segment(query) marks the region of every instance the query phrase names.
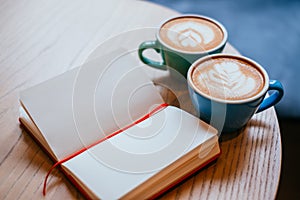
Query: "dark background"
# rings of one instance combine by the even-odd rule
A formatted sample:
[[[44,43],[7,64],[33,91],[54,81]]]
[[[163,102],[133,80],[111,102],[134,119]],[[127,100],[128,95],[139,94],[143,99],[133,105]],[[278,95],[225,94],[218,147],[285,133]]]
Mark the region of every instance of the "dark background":
[[[236,0],[148,0],[152,2],[163,5],[182,13],[188,13],[204,15],[211,17],[221,22],[227,29],[229,36],[228,41],[242,54],[255,60],[263,66],[267,71],[271,79],[276,79],[281,81],[285,90],[285,94],[282,100],[276,107],[278,117],[281,131],[283,155],[282,170],[281,177],[277,199],[300,199],[300,190],[298,182],[300,181],[300,162],[298,158],[300,154],[300,69],[300,0],[246,0],[242,1]]]

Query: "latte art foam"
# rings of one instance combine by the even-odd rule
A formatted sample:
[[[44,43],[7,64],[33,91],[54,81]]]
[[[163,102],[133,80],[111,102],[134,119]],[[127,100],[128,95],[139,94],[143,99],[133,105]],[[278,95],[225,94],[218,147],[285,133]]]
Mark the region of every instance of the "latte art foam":
[[[256,68],[245,62],[228,58],[215,58],[217,59],[208,60],[200,64],[194,71],[192,75],[192,80],[195,85],[199,90],[208,95],[216,98],[230,100],[240,100],[249,98],[259,93],[263,88],[264,84],[264,80],[262,75]]]
[[[184,18],[179,18],[172,20],[168,22],[163,25],[160,31],[160,36],[163,41],[167,44],[174,48],[181,50],[188,51],[193,51],[200,52],[204,51],[209,50],[217,46],[222,42],[223,38],[223,33],[220,27],[216,24],[212,22],[205,19],[193,17],[182,17]]]
[[[168,38],[173,41],[176,45],[180,46],[189,47],[195,47],[200,44],[206,45],[207,44],[211,42],[215,37],[213,30],[209,27],[200,23],[190,21],[192,22],[177,24],[171,27],[167,33]]]

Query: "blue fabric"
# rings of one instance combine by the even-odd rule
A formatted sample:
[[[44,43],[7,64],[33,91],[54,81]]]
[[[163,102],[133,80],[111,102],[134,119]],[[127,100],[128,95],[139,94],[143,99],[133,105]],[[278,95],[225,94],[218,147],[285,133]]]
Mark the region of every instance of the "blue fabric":
[[[173,9],[183,13],[191,13],[205,15],[214,18],[219,21],[227,28],[229,35],[229,42],[235,47],[244,55],[255,60],[263,66],[269,74],[270,79],[277,79],[281,81],[285,90],[285,94],[282,100],[276,107],[279,117],[300,118],[300,23],[300,0],[246,0],[244,1],[234,0],[148,0]]]

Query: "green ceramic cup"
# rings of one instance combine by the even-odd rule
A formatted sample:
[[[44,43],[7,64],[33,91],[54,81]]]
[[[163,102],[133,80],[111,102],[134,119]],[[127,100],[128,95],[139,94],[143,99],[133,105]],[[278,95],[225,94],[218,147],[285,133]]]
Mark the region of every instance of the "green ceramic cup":
[[[181,15],[169,19],[163,22],[160,27],[156,34],[156,40],[152,41],[146,41],[140,44],[138,52],[140,60],[144,63],[150,66],[158,69],[167,70],[167,67],[170,67],[186,77],[189,68],[193,62],[202,57],[211,54],[221,53],[223,50],[226,44],[228,36],[227,31],[223,25],[217,21],[211,18],[205,16],[197,15]],[[162,61],[156,61],[149,58],[144,55],[144,51],[149,49],[153,49],[162,56]],[[189,23],[189,22],[184,25],[172,25],[173,22],[179,20],[183,20],[187,21],[190,20],[203,21],[208,24],[206,25],[195,26],[196,23]],[[213,26],[217,27],[222,34],[222,38],[219,37],[218,41],[216,41],[217,38],[213,38],[214,33],[209,30],[209,25],[213,25]],[[162,38],[162,31],[169,31],[168,33],[172,38],[167,40]],[[204,47],[208,45],[201,46],[202,42],[207,40],[215,45],[209,48]],[[198,46],[191,50],[184,47],[191,45],[196,45]],[[172,45],[172,39],[176,40],[179,45]],[[166,28],[170,23],[171,21],[171,28]],[[201,35],[201,31],[204,31],[204,35],[205,36]]]

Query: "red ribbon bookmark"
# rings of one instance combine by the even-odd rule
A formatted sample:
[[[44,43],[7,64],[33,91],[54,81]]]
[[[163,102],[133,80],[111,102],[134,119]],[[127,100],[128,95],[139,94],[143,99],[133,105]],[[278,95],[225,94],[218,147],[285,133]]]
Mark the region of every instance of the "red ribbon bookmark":
[[[93,143],[88,146],[81,149],[77,151],[63,159],[55,163],[49,170],[45,178],[43,188],[43,194],[45,197],[46,193],[47,181],[49,176],[54,169],[58,166],[67,161],[84,152],[89,149],[106,140],[122,132],[139,123],[147,119],[154,114],[158,112],[164,108],[168,106],[168,104],[164,103],[156,107],[150,112],[141,118],[125,127],[116,131],[97,141]]]

